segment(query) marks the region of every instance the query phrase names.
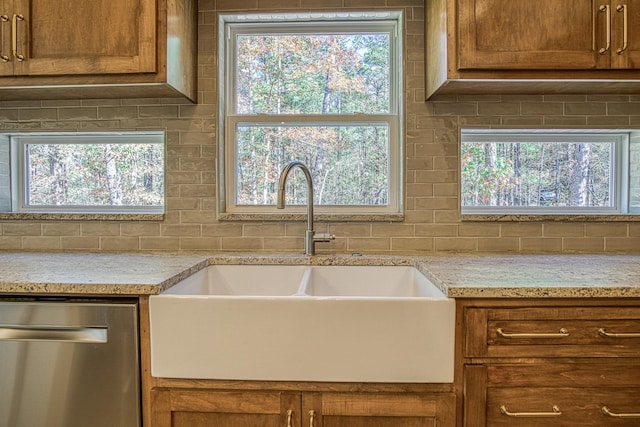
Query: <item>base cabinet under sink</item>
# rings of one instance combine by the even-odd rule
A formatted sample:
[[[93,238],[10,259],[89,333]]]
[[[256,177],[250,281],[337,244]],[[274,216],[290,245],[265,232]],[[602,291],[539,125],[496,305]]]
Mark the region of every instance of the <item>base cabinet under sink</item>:
[[[151,391],[153,427],[243,427],[250,426],[275,427],[455,427],[455,398],[453,393],[396,393],[330,392],[265,391],[188,389],[172,388],[156,388]]]

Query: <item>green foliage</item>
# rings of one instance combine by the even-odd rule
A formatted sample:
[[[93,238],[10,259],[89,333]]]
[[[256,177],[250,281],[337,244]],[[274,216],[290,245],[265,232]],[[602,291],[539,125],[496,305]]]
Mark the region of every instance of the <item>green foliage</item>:
[[[164,197],[164,150],[161,144],[28,144],[29,169],[28,186],[29,198],[28,203],[33,206],[162,206]]]
[[[611,207],[610,192],[610,175],[612,148],[610,143],[547,143],[532,142],[510,143],[467,143],[462,143],[461,154],[461,190],[462,206],[499,206],[512,207],[516,206],[593,207]],[[488,158],[495,155],[495,159]]]
[[[374,34],[292,34],[240,35],[237,42],[236,97],[238,115],[303,115],[388,114],[390,110],[390,42],[388,33]],[[275,205],[279,172],[286,163],[294,159],[304,162],[311,170],[315,187],[315,203],[323,205],[385,205],[389,201],[389,130],[386,123],[328,122],[315,120],[310,124],[294,119],[280,124],[264,123],[239,124],[236,128],[236,203],[240,205]],[[295,174],[290,181],[291,185],[287,193],[291,203],[305,203],[306,187],[301,175]]]

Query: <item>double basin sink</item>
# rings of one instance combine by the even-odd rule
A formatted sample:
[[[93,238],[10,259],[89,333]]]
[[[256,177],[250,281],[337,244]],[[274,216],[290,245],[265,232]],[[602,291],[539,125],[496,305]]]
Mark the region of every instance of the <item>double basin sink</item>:
[[[210,265],[161,293],[150,297],[150,318],[152,375],[156,377],[236,380],[390,382],[448,383],[453,381],[455,304],[413,266]]]

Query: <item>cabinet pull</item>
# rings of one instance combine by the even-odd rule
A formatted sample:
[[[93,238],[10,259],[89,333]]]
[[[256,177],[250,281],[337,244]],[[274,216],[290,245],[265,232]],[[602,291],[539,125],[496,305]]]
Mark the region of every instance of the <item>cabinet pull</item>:
[[[603,328],[599,328],[598,331],[599,335],[604,336],[602,337],[617,338],[640,338],[640,333],[614,333],[608,332]]]
[[[19,61],[23,61],[25,59],[24,55],[17,53],[17,21],[24,21],[24,16],[21,14],[14,14],[12,24],[12,53],[15,58]]]
[[[314,410],[310,410],[309,413],[309,427],[314,427],[315,415],[316,414]]]
[[[607,52],[610,48],[611,42],[611,25],[610,21],[611,17],[610,9],[608,5],[599,5],[599,12],[605,12],[606,26],[606,46],[599,49],[599,54],[603,54]],[[595,32],[595,27],[594,30]]]
[[[0,53],[0,60],[2,60],[2,62],[8,62],[10,58],[9,57],[8,55],[4,55],[1,51]],[[1,23],[5,23],[9,21],[9,17],[6,15],[0,15],[0,19]]]
[[[506,409],[505,405],[500,405],[500,412],[504,415],[512,417],[552,417],[561,416],[562,414],[558,406],[554,405],[552,407],[552,412],[510,412]]]
[[[292,424],[293,410],[289,409],[287,412],[287,427],[292,427]]]
[[[568,330],[562,327],[557,333],[510,333],[504,332],[503,328],[497,328],[496,333],[502,337],[511,338],[555,338],[568,337],[570,334]]]
[[[602,406],[601,410],[604,415],[616,418],[640,418],[640,413],[615,413],[610,410],[607,406]]]
[[[618,48],[616,51],[617,54],[621,54],[627,49],[628,45],[628,11],[627,13],[628,8],[626,4],[621,5],[617,5],[615,10],[619,13],[623,13],[623,43],[622,47]]]

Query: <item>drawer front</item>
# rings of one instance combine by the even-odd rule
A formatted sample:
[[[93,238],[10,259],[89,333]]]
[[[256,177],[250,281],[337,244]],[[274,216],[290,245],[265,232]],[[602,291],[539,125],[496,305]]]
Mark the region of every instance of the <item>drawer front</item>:
[[[640,308],[618,307],[558,307],[556,308],[468,308],[465,313],[466,330],[465,343],[465,357],[640,357]]]
[[[480,365],[484,374],[487,387],[500,388],[534,388],[545,387],[588,388],[636,388],[640,391],[640,359],[623,363],[614,363],[599,361],[591,363],[555,363],[533,364],[502,364]],[[640,404],[640,395],[637,400]]]
[[[587,427],[604,427],[608,426],[627,427],[640,425],[640,388],[623,388],[619,389],[593,388],[576,389],[571,388],[541,387],[539,388],[489,388],[487,392],[487,426],[498,427],[529,427],[540,426]]]
[[[465,392],[464,427],[511,426],[610,426],[640,426],[640,360],[629,360],[624,363],[613,363],[600,359],[590,363],[556,363],[464,365],[464,388]],[[608,414],[603,413],[603,408],[607,408]]]

